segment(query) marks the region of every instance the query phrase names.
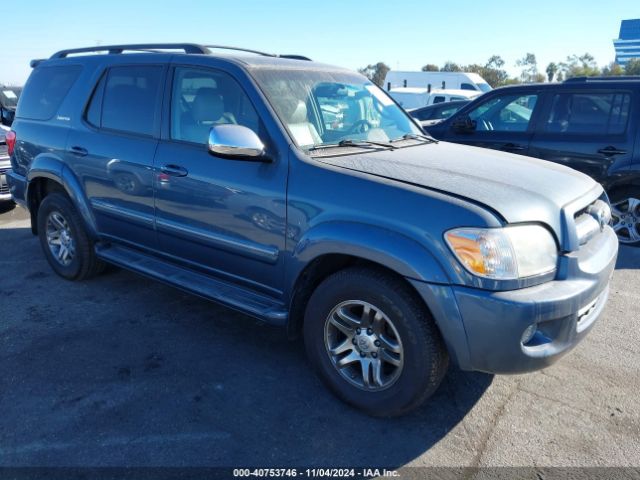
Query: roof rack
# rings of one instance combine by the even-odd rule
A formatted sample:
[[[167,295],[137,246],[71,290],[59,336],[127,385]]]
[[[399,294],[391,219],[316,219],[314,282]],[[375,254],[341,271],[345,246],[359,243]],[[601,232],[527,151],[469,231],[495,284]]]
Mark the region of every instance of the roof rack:
[[[595,81],[611,81],[640,80],[640,76],[582,76],[580,77],[573,77],[565,80],[564,83],[571,83]]]
[[[49,58],[53,59],[60,58],[65,58],[72,54],[87,53],[106,52],[110,54],[120,54],[126,51],[151,52],[159,53],[158,50],[181,50],[188,54],[207,54],[211,52],[205,47],[197,44],[179,43],[169,43],[165,44],[136,44],[122,45],[100,46],[63,50],[55,53]]]
[[[291,59],[298,60],[311,61],[310,58],[302,55],[292,54],[278,54],[268,53],[260,51],[249,49],[229,46],[213,45],[205,45],[206,48],[213,49],[231,50],[252,53],[263,56],[278,58]]]
[[[263,52],[255,50],[238,47],[215,45],[203,45],[187,43],[159,43],[157,44],[138,44],[99,46],[62,50],[55,53],[49,58],[54,59],[66,58],[70,55],[88,53],[94,53],[105,52],[109,54],[120,54],[128,52],[162,53],[167,50],[177,50],[182,51],[186,54],[211,54],[211,49],[233,50],[277,58],[282,58],[311,61],[309,58],[301,55],[281,55]],[[37,66],[40,60],[32,61],[32,67]]]

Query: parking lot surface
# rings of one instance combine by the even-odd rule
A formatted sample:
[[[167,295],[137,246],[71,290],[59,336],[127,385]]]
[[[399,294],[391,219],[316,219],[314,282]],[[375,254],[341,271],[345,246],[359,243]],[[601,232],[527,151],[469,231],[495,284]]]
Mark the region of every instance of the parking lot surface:
[[[622,248],[605,315],[575,351],[545,371],[519,376],[495,376],[451,370],[439,390],[419,411],[398,419],[373,419],[341,403],[328,392],[310,370],[301,344],[286,341],[283,331],[135,274],[115,269],[81,284],[64,281],[53,274],[29,228],[28,214],[20,208],[0,209],[0,466],[389,466],[640,466],[640,249]]]

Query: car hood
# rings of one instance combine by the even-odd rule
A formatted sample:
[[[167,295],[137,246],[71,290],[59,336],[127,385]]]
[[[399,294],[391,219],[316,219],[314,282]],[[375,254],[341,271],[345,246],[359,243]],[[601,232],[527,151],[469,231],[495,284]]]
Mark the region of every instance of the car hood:
[[[572,169],[539,159],[492,150],[440,142],[410,147],[317,159],[322,162],[451,194],[486,206],[499,213],[508,223],[529,222],[535,221],[546,223],[556,231],[559,237],[562,229],[560,224],[561,210],[568,205],[584,197],[585,206],[599,196],[602,190],[593,179]]]

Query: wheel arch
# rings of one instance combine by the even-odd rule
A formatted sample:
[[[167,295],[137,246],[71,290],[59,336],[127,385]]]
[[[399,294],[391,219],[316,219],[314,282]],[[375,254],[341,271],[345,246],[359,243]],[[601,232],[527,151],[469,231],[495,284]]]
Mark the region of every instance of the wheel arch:
[[[96,221],[80,183],[74,173],[58,158],[45,156],[38,156],[33,162],[27,176],[26,200],[31,216],[31,227],[33,235],[37,234],[37,215],[40,204],[46,195],[53,191],[59,191],[65,193],[70,199],[78,211],[84,223],[90,237],[97,238]]]
[[[293,253],[293,260],[287,274],[289,279],[289,318],[286,331],[291,339],[297,337],[303,324],[305,307],[312,293],[321,282],[333,273],[352,266],[365,266],[382,271],[401,280],[430,313],[432,311],[419,294],[408,278],[439,283],[449,283],[449,277],[433,254],[416,241],[401,234],[373,226],[337,222],[330,225],[324,225],[313,232],[308,232],[298,244]]]

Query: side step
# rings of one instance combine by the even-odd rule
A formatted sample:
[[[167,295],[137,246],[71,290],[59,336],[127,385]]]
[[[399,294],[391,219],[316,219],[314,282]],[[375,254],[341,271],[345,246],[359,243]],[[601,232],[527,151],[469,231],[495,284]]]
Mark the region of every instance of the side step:
[[[167,284],[221,304],[257,318],[267,323],[282,326],[287,325],[288,313],[284,305],[267,296],[252,291],[179,266],[168,263],[135,250],[126,247],[113,245],[104,246],[98,245],[95,252],[99,258],[105,261],[152,278]]]

